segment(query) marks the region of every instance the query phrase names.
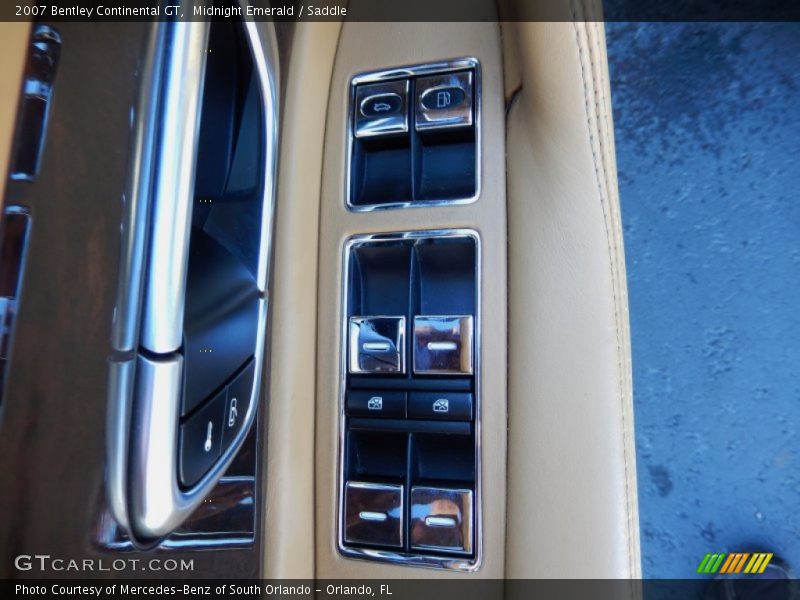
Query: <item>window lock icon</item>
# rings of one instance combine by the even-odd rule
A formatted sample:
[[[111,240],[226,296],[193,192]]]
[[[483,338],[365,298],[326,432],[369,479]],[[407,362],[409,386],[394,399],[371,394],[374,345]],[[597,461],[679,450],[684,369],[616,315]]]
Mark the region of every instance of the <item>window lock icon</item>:
[[[449,412],[449,403],[448,399],[444,399],[440,398],[435,401],[432,408],[434,412],[445,413]]]

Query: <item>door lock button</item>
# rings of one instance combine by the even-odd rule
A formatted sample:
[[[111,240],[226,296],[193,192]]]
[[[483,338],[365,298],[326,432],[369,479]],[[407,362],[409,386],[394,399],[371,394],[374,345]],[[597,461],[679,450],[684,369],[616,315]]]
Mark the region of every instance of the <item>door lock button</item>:
[[[179,472],[181,484],[187,487],[194,485],[206,474],[220,456],[223,425],[223,415],[226,405],[226,394],[224,389],[210,400],[185,422],[180,429],[180,463]]]
[[[251,359],[247,366],[237,375],[227,388],[227,400],[223,423],[223,452],[231,444],[243,426],[250,405],[254,382],[255,362]]]

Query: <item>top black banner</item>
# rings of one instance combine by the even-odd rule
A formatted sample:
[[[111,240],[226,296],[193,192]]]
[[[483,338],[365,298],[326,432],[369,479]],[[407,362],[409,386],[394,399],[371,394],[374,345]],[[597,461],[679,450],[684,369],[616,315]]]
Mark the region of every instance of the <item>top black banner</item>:
[[[800,21],[800,0],[604,0],[520,0],[214,0],[1,0],[0,5],[0,21],[93,22],[110,22],[172,20],[184,21],[237,19],[242,18],[260,21],[296,21],[436,22],[557,21],[657,22],[716,21]]]

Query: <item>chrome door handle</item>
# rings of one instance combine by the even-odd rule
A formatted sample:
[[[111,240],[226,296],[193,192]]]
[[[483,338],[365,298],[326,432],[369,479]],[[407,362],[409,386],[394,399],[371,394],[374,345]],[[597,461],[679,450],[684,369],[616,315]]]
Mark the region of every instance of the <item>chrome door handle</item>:
[[[204,125],[203,106],[215,83],[206,76],[209,43],[216,43],[210,22],[155,22],[148,48],[136,110],[124,219],[118,299],[112,331],[107,428],[107,494],[110,511],[138,545],[151,545],[170,533],[198,507],[230,465],[253,424],[258,410],[268,308],[267,300],[278,143],[278,79],[277,46],[273,24],[242,21],[234,34],[245,38],[249,52],[244,69],[252,83],[237,100],[254,120],[237,137],[254,136],[231,149],[232,159],[222,167],[233,171],[236,160],[249,160],[258,176],[247,194],[221,192],[213,208],[201,204],[212,201],[197,197],[195,168],[208,155],[198,148]],[[224,229],[240,206],[248,219],[257,214],[251,240],[245,235],[240,249]],[[222,348],[200,346],[221,336],[234,341]],[[208,365],[219,366],[219,377],[209,378]]]
[[[146,284],[143,300],[143,324],[139,343],[150,351],[161,354],[177,351],[181,345],[183,319],[198,140],[209,31],[209,22],[198,21],[170,24],[162,90],[162,132],[154,167],[150,250]]]

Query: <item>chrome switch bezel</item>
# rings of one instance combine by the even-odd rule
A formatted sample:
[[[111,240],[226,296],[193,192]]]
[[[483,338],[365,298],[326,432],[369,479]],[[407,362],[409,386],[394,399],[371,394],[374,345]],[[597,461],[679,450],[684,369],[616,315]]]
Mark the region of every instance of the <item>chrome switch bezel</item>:
[[[465,572],[476,572],[482,564],[482,529],[481,396],[481,282],[482,265],[481,256],[481,238],[477,231],[470,229],[441,229],[353,235],[345,241],[342,256],[342,285],[340,302],[341,318],[340,326],[338,456],[336,490],[337,502],[336,543],[339,554],[348,558],[417,567]],[[350,274],[350,257],[355,247],[366,243],[394,242],[402,240],[442,239],[471,237],[475,245],[475,313],[473,323],[474,426],[475,446],[475,486],[473,498],[474,524],[472,531],[473,555],[469,557],[452,554],[419,554],[397,550],[346,546],[344,528],[345,504],[345,486],[348,482],[345,478],[346,416],[346,394],[347,388],[349,328],[348,305]]]
[[[473,374],[473,354],[472,345],[474,322],[471,315],[416,315],[413,320],[412,333],[413,373],[423,375],[465,376]],[[458,361],[458,367],[448,368],[437,365],[443,358]],[[443,340],[437,339],[444,337],[441,330],[449,328],[454,334],[449,338]]]
[[[347,124],[345,141],[346,149],[344,192],[346,208],[354,212],[365,212],[403,208],[425,208],[439,206],[471,204],[477,200],[481,192],[482,135],[481,100],[481,69],[479,59],[472,57],[464,57],[437,62],[359,73],[352,78],[349,85],[349,100],[345,119]],[[351,201],[351,175],[354,139],[363,135],[356,136],[353,116],[359,109],[357,98],[357,86],[365,84],[407,80],[412,77],[447,75],[454,72],[468,70],[473,72],[472,82],[473,118],[475,130],[475,194],[461,198],[434,200],[404,201],[375,204],[354,205]],[[416,93],[413,98],[409,96],[405,104],[414,102],[410,110],[416,110]]]
[[[400,375],[406,373],[406,316],[352,316],[349,320],[348,332],[349,340],[349,374],[395,374]],[[391,338],[384,336],[386,348],[365,348],[370,342],[362,342],[364,331],[368,329],[374,332],[377,324],[392,328],[393,334]],[[385,362],[381,367],[371,368],[365,366],[362,361],[362,354],[371,351],[392,355],[393,363]]]
[[[416,89],[414,101],[415,119],[415,127],[417,131],[445,130],[471,127],[474,121],[473,108],[474,86],[474,79],[472,71],[438,74],[418,79]],[[423,98],[435,92],[444,92],[451,88],[458,88],[464,93],[464,100],[454,107],[433,111],[423,106]],[[420,90],[422,81],[427,86]]]

